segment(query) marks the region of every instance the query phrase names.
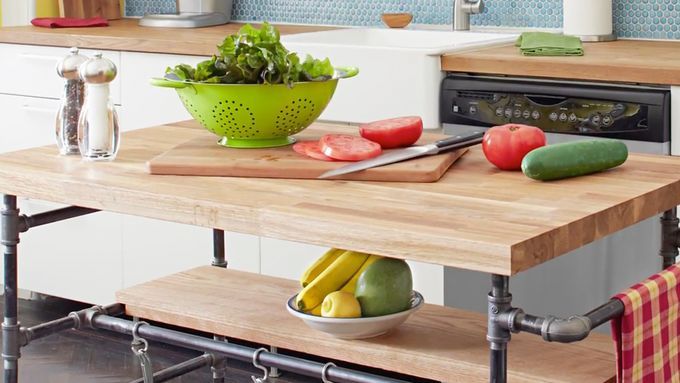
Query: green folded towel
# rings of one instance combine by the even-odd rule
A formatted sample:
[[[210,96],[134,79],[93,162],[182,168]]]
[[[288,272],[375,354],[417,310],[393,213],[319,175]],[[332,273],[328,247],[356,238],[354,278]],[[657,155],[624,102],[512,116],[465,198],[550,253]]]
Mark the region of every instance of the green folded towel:
[[[516,44],[520,49],[521,53],[526,56],[581,56],[584,54],[581,40],[578,37],[544,32],[524,32],[517,40]]]

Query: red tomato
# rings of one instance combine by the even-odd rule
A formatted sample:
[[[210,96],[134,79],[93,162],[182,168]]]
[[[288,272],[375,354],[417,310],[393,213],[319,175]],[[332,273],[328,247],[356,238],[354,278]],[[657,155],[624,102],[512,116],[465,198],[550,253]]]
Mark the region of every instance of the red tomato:
[[[532,126],[517,124],[505,124],[507,125],[493,127],[487,130],[483,138],[482,147],[487,160],[500,169],[505,170],[520,170],[522,160],[526,154],[535,149],[546,145],[546,138],[544,132],[539,128]]]
[[[298,153],[305,156],[310,157],[314,159],[325,161],[334,161],[334,159],[327,156],[323,154],[320,150],[318,141],[301,141],[293,144],[293,150]]]
[[[364,138],[348,135],[330,134],[322,137],[319,142],[322,153],[334,159],[346,161],[360,161],[380,155],[382,151],[380,145]]]
[[[359,127],[361,136],[367,139],[377,143],[384,149],[409,146],[414,144],[421,136],[423,129],[422,119],[417,116],[411,116],[409,117],[404,117],[388,119],[360,125]]]

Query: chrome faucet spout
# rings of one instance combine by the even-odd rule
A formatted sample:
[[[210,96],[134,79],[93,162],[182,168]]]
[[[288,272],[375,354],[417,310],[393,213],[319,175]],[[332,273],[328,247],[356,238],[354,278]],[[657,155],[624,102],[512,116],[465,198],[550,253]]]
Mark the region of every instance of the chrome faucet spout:
[[[459,31],[464,30],[470,30],[470,14],[477,14],[483,12],[484,8],[484,4],[483,0],[453,0],[453,30]]]

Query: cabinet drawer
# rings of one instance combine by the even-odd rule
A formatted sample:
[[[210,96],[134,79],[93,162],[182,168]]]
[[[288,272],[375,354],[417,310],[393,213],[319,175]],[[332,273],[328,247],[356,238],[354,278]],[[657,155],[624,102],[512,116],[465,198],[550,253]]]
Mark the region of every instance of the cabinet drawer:
[[[0,73],[4,74],[3,79],[0,83],[0,93],[18,95],[51,98],[60,98],[63,87],[63,80],[56,74],[56,63],[69,53],[69,49],[64,47],[54,47],[10,44],[0,44]],[[117,77],[111,84],[111,94],[113,103],[121,105],[121,98],[120,81]],[[114,51],[102,51],[104,56],[112,61],[120,69],[120,52]],[[89,57],[94,56],[95,50],[81,50],[81,54]]]
[[[4,118],[0,124],[0,152],[12,151],[51,144],[55,144],[55,135],[56,117],[60,103],[59,100],[7,95],[0,94],[0,115]]]

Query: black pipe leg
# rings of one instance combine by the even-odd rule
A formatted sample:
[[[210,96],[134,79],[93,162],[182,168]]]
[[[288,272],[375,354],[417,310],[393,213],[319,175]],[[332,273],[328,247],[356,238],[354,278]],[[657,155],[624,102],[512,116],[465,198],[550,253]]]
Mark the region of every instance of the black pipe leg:
[[[492,289],[488,296],[488,326],[487,339],[490,345],[490,383],[507,383],[507,344],[510,339],[510,331],[500,325],[499,316],[511,309],[512,296],[509,292],[509,277],[495,274],[492,277]]]
[[[19,214],[16,197],[11,195],[3,195],[3,205],[1,215],[1,233],[0,242],[4,247],[4,320],[2,324],[2,354],[4,370],[4,383],[18,383],[18,360],[20,356],[20,326],[17,313],[18,286],[17,279],[17,246],[19,242]]]
[[[665,212],[664,213],[661,219],[662,230],[661,231],[661,248],[659,254],[663,259],[663,268],[664,270],[676,263],[676,260],[679,253],[678,248],[680,244],[678,232],[680,232],[678,228],[680,221],[677,216],[677,209],[674,208]]]
[[[213,229],[213,257],[212,266],[224,268],[227,268],[225,241],[225,234],[224,230],[217,229]],[[211,367],[212,377],[212,383],[222,383],[225,381],[226,373],[226,358],[223,356],[213,354],[213,363]],[[218,341],[227,342],[225,336],[215,335],[214,339]]]
[[[224,230],[217,229],[213,229],[213,257],[212,266],[227,268],[226,254],[225,245],[225,235]]]

